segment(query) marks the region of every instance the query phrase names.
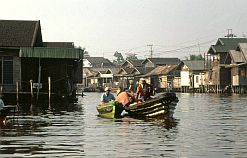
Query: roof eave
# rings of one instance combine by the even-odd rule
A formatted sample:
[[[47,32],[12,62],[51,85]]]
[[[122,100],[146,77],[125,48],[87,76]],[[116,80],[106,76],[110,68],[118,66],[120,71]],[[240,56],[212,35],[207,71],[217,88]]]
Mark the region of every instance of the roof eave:
[[[216,48],[215,50],[214,45],[211,45],[207,53],[208,54],[216,54]]]

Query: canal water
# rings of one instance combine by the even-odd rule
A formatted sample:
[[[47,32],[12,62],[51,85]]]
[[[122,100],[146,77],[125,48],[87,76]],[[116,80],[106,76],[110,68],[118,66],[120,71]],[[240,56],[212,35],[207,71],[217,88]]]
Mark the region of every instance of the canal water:
[[[237,95],[199,94],[178,94],[179,101],[174,116],[176,123],[169,125],[165,124],[161,121],[141,120],[129,118],[125,118],[116,120],[105,119],[97,117],[97,112],[95,106],[99,103],[100,93],[85,93],[86,96],[78,98],[78,103],[75,107],[66,109],[55,113],[48,113],[37,116],[19,116],[14,120],[8,118],[7,125],[0,128],[0,157],[78,157],[121,158],[132,157],[137,158],[141,157],[196,158],[200,157],[211,158],[242,158],[247,157],[247,96]]]

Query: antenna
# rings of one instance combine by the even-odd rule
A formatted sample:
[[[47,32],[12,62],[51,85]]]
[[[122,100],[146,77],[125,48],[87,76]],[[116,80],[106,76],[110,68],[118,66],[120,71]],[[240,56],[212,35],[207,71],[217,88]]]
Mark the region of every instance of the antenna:
[[[224,37],[230,38],[231,37],[232,38],[237,36],[234,34],[233,35],[232,29],[227,29],[227,33],[228,32],[226,36]]]
[[[153,44],[149,44],[151,45],[146,45],[150,47],[150,56],[152,59],[153,55]]]

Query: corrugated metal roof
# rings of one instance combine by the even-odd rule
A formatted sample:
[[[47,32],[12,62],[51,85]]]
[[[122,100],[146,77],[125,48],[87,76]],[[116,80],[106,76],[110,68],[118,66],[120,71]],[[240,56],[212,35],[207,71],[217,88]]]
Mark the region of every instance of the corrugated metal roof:
[[[212,45],[209,49],[208,52],[209,54],[220,53],[225,53],[229,51],[230,50],[235,50],[237,47],[239,42],[240,43],[245,43],[247,42],[247,38],[219,38],[217,42],[216,41],[216,45]]]
[[[40,23],[39,21],[33,21],[13,20],[0,20],[0,47],[25,47],[38,46],[36,45],[42,46],[42,36],[41,32]]]
[[[83,50],[76,48],[50,48],[36,47],[30,48],[32,47],[21,47],[20,50],[19,55],[20,57],[37,58],[60,58],[77,59],[81,59],[83,56]]]
[[[142,76],[145,77],[155,75],[166,75],[170,72],[176,68],[177,68],[178,65],[168,65],[164,66],[159,66],[154,69],[146,74]]]
[[[246,61],[244,60],[242,52],[234,50],[230,50],[229,52],[234,63],[241,63]]]
[[[243,62],[247,62],[247,43],[239,43],[239,46],[243,54],[243,58],[246,60]]]
[[[106,73],[109,72],[113,74],[117,74],[118,73],[120,69],[118,68],[109,68],[106,72]]]
[[[183,65],[186,65],[190,70],[195,71],[205,70],[205,65],[204,67],[205,61],[203,60],[186,60],[182,62],[185,64]]]
[[[123,66],[128,63],[131,63],[129,64],[133,65],[133,67],[139,67],[143,66],[142,63],[144,60],[140,60],[136,59],[138,60],[127,60],[121,65]]]
[[[114,66],[114,65],[110,60],[103,57],[86,57],[85,60],[87,60],[91,63],[93,67],[100,67],[104,66],[105,67],[110,66]]]
[[[132,72],[130,73],[133,74],[136,72],[140,74],[144,74],[149,72],[153,70],[155,68],[153,67],[144,67],[138,68],[139,67],[135,68],[134,68]]]
[[[121,75],[125,74],[126,75],[131,73],[134,69],[135,68],[121,68],[117,73],[117,75]],[[122,72],[124,73],[121,73]]]
[[[144,64],[148,62],[154,63],[155,65],[160,66],[164,65],[179,64],[181,62],[179,58],[148,58],[146,59],[141,63]]]

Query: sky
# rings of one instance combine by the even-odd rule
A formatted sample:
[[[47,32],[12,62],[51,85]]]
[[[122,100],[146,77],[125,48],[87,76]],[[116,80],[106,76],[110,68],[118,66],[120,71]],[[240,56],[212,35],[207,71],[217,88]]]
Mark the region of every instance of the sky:
[[[247,35],[247,16],[246,12],[247,0],[0,0],[0,19],[7,20],[40,20],[41,25],[43,41],[48,42],[74,42],[75,46],[79,46],[88,51],[90,56],[104,57],[113,60],[114,58],[114,52],[119,51],[125,58],[129,53],[135,54],[140,60],[151,56],[150,50],[152,45],[153,52],[152,57],[176,57],[183,59],[192,54],[201,54],[206,53],[211,44],[215,44],[218,38],[223,37],[228,33],[227,29],[232,29],[232,32],[239,37],[243,37]]]

